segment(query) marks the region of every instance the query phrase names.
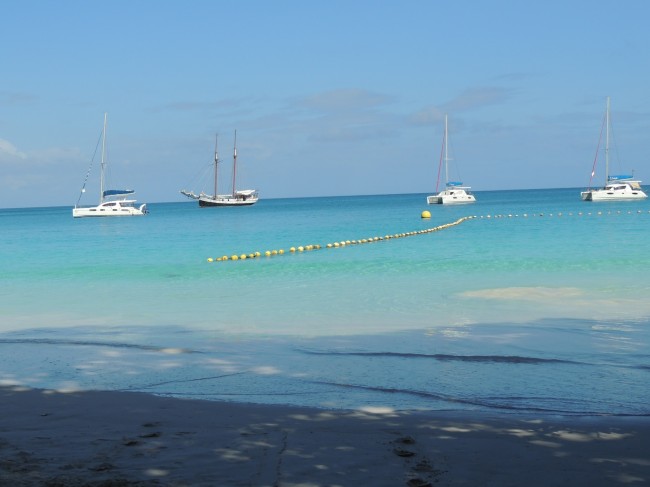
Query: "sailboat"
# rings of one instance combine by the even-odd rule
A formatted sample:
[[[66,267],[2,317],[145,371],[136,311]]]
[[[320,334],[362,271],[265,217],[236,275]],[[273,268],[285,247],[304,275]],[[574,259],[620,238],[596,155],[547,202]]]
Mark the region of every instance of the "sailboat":
[[[231,206],[249,206],[255,204],[259,198],[257,190],[252,189],[238,190],[236,188],[237,154],[236,141],[236,130],[233,155],[233,167],[232,190],[231,194],[218,194],[218,169],[219,161],[217,144],[218,142],[218,133],[215,139],[214,164],[214,193],[210,195],[203,192],[197,195],[193,191],[181,190],[180,193],[191,199],[198,200],[200,207]]]
[[[610,127],[610,98],[607,97],[605,122],[606,134],[605,157],[605,184],[603,188],[595,189],[591,189],[591,182],[595,174],[595,170],[597,158],[594,161],[592,169],[589,187],[586,191],[581,192],[581,199],[584,201],[608,201],[631,200],[646,199],[647,195],[643,190],[641,186],[641,181],[634,179],[634,175],[610,175],[609,170],[609,149]]]
[[[443,142],[445,170],[445,188],[441,191],[434,195],[427,196],[427,204],[462,204],[473,203],[476,201],[475,197],[471,192],[470,186],[464,186],[462,182],[454,181],[449,181],[449,168],[448,145],[448,118],[445,114],[445,125]],[[438,182],[436,188],[436,193],[438,190]],[[439,175],[438,180],[439,183]]]
[[[76,205],[73,209],[72,212],[74,218],[87,217],[103,217],[126,216],[142,216],[148,213],[146,204],[142,204],[136,208],[136,199],[127,199],[127,197],[134,194],[134,190],[127,189],[121,190],[105,189],[105,172],[107,164],[106,157],[106,137],[107,115],[105,112],[102,134],[102,148],[100,170],[100,193],[99,204],[96,206],[82,207],[78,206],[82,196],[85,191],[86,182],[90,173],[89,169]]]

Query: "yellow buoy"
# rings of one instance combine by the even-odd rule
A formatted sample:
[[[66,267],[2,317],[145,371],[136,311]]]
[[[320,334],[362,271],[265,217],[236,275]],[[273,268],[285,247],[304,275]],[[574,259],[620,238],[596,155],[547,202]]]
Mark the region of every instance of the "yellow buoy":
[[[211,257],[206,260],[209,262],[213,262],[213,257],[212,259]]]
[[[421,218],[422,218],[426,219],[431,218],[431,214],[428,210],[424,210],[421,214]]]

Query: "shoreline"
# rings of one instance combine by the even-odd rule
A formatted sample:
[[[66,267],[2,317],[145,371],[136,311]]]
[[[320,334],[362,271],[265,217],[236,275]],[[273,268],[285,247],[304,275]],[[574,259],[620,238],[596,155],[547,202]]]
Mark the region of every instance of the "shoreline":
[[[64,393],[4,385],[0,389],[0,484],[19,486],[267,486],[271,487],[374,486],[480,485],[485,486],[523,485],[532,486],[567,485],[575,486],[638,485],[650,483],[650,416],[586,416],[510,415],[468,411],[329,410],[299,407],[206,401],[163,397],[143,393],[90,391]]]

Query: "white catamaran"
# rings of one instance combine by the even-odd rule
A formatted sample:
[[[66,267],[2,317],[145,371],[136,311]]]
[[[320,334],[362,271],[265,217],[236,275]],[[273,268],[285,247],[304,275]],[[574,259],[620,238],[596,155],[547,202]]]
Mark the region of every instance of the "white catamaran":
[[[204,191],[197,195],[193,191],[181,190],[180,193],[191,199],[198,200],[200,207],[238,206],[249,206],[255,204],[259,198],[257,190],[252,189],[240,190],[236,190],[237,155],[236,140],[236,130],[233,157],[232,193],[228,194],[218,194],[218,169],[219,161],[217,145],[218,135],[215,138],[214,165],[214,177],[213,181],[214,187],[214,191],[212,195],[206,194]]]
[[[594,162],[592,169],[589,187],[586,191],[581,192],[581,199],[584,201],[609,201],[632,200],[644,199],[648,197],[641,187],[641,181],[634,179],[634,175],[609,175],[609,149],[610,127],[610,98],[607,97],[606,115],[604,121],[606,132],[605,157],[605,184],[603,188],[595,189],[591,189],[591,181],[595,174],[597,156]]]
[[[127,196],[135,194],[134,190],[119,190],[105,189],[105,170],[107,165],[106,156],[106,135],[107,115],[105,112],[102,134],[102,148],[100,170],[100,196],[98,206],[82,207],[78,206],[82,195],[83,195],[90,170],[88,172],[76,205],[72,210],[73,218],[90,217],[138,216],[148,214],[146,203],[136,207],[136,199],[127,199]]]
[[[434,195],[427,196],[427,204],[462,204],[473,203],[476,201],[475,197],[471,192],[469,186],[463,186],[463,182],[453,181],[449,181],[449,168],[448,145],[448,126],[447,115],[445,115],[445,125],[443,142],[444,152],[445,174],[445,189]],[[436,192],[438,191],[439,175],[436,187]]]

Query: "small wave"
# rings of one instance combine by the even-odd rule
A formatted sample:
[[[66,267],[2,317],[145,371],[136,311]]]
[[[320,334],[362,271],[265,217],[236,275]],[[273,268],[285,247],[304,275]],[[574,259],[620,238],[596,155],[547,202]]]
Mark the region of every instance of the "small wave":
[[[200,397],[215,400],[222,400],[223,397],[254,397],[263,398],[286,397],[317,396],[324,394],[320,391],[283,392],[275,392],[269,393],[261,392],[257,393],[243,392],[177,392],[143,391],[158,396],[172,396],[184,398],[189,397]],[[128,390],[134,392],[139,392],[137,389]]]
[[[624,416],[629,414],[623,413],[614,413],[599,411],[568,409],[552,407],[535,406],[531,404],[524,404],[518,405],[514,402],[525,402],[535,398],[518,397],[500,398],[466,398],[447,395],[439,393],[404,389],[391,388],[376,386],[337,383],[328,381],[312,381],[313,383],[332,386],[347,389],[352,389],[384,393],[389,394],[400,394],[436,400],[453,404],[458,404],[486,409],[513,412],[534,412],[554,414],[577,415],[599,415],[603,414]],[[646,413],[629,413],[633,416],[644,415]],[[558,404],[564,402],[558,398]],[[546,400],[554,400],[551,398],[543,398]]]
[[[146,345],[134,344],[115,342],[92,341],[78,340],[37,339],[0,339],[0,344],[17,344],[40,345],[62,345],[85,346],[92,346],[118,348],[136,349],[140,350],[153,351],[171,354],[180,354],[201,353],[203,352],[179,348],[161,347]]]
[[[233,373],[215,376],[192,378],[173,380],[166,381],[142,385],[137,386],[133,386],[117,390],[121,391],[141,391],[147,389],[151,389],[162,385],[177,384],[184,384],[194,382],[200,382],[209,381],[246,374],[246,372],[237,372]]]
[[[324,351],[304,350],[297,350],[306,354],[316,355],[345,356],[389,357],[434,359],[441,361],[450,361],[471,362],[494,363],[531,364],[545,364],[549,363],[570,364],[582,364],[581,362],[559,359],[550,359],[534,357],[493,355],[469,355],[435,354],[410,353],[398,352],[354,352]]]
[[[460,293],[462,297],[506,300],[507,299],[513,299],[535,301],[550,301],[554,302],[559,299],[575,298],[584,295],[583,291],[577,288],[569,287],[560,287],[556,288],[544,287],[510,287],[508,288],[496,288],[480,290],[468,291]]]

